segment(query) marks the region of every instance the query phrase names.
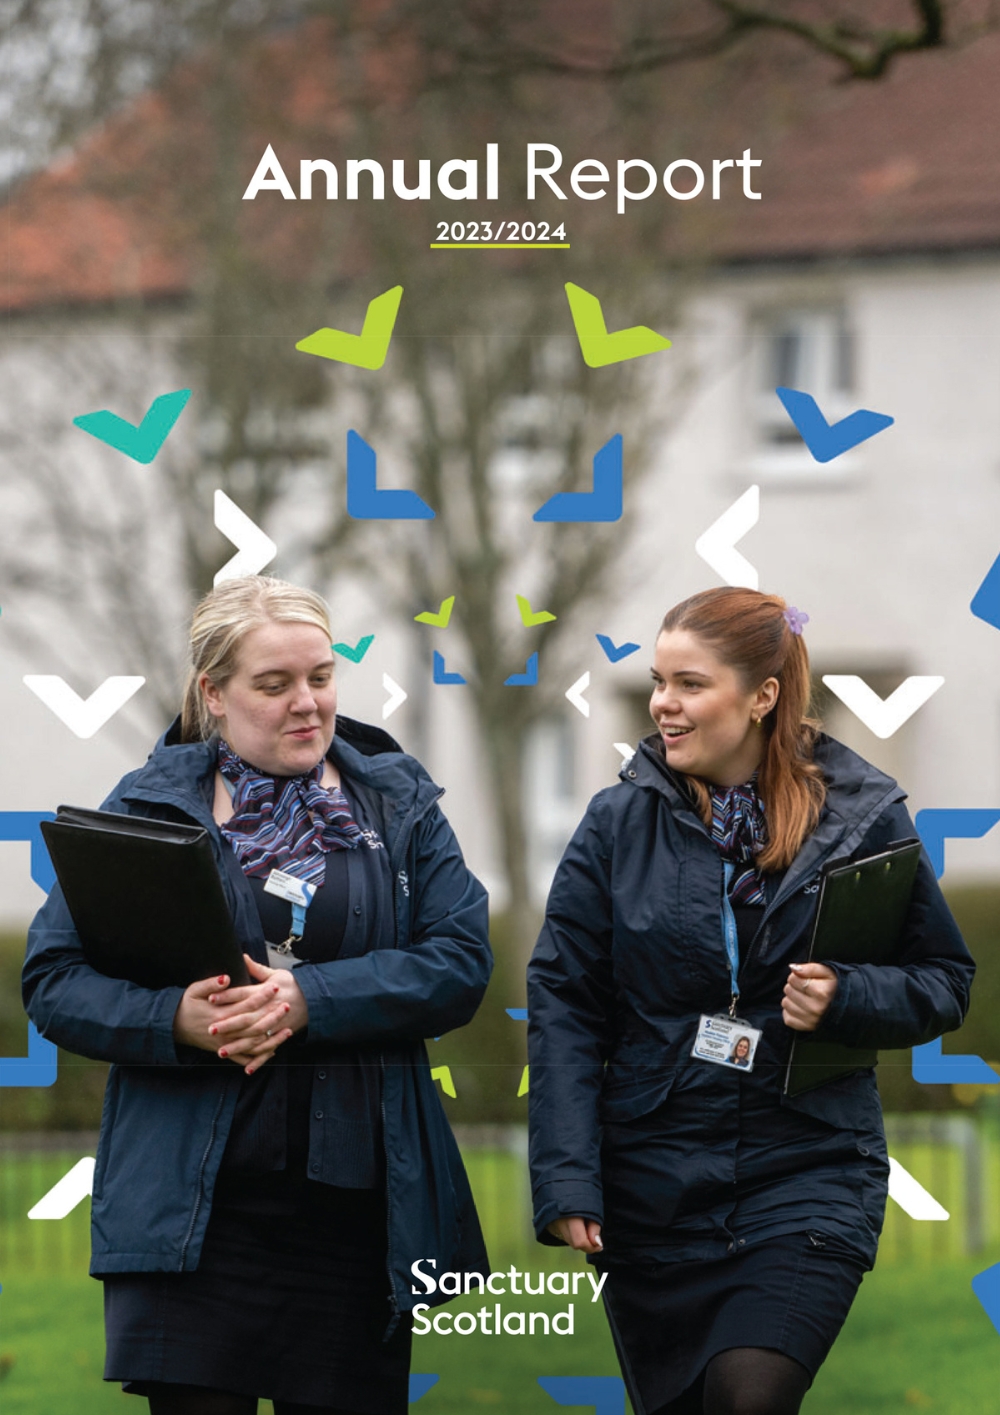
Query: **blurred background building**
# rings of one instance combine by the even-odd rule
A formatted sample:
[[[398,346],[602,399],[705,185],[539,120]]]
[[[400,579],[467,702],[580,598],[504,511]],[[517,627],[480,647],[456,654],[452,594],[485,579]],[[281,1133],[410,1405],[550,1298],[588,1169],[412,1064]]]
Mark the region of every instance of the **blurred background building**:
[[[695,551],[696,540],[751,487],[759,488],[759,521],[738,543],[760,582],[802,610],[826,727],[904,783],[913,808],[1000,808],[1000,634],[968,608],[1000,550],[1000,33],[986,0],[671,0],[419,0],[10,0],[0,6],[0,539],[0,835],[26,829],[10,814],[97,803],[170,723],[180,700],[187,614],[236,550],[212,522],[220,489],[277,543],[271,571],[329,594],[338,644],[375,636],[359,663],[339,654],[340,711],[381,724],[387,674],[408,696],[383,725],[434,774],[470,863],[490,887],[496,973],[471,1026],[428,1043],[432,1066],[465,1153],[494,1261],[535,1269],[575,1259],[533,1243],[527,1182],[523,968],[553,869],[591,794],[614,782],[625,751],[648,731],[649,659],[664,610],[721,578]],[[891,1154],[952,1217],[923,1223],[892,1201],[877,1268],[807,1403],[813,1415],[872,1409],[993,1410],[996,1337],[968,1282],[1000,1256],[1000,1086],[915,1082],[907,1050],[879,1059]],[[56,1083],[2,1088],[0,1242],[4,1257],[3,1409],[102,1412],[120,1397],[100,1388],[100,1297],[85,1272],[86,1203],[56,1224],[28,1220],[29,1209],[93,1147],[107,1068],[60,1052]],[[980,840],[948,840],[945,889],[980,967],[969,1017],[943,1048],[1000,1064],[1000,826]],[[549,1344],[434,1347],[435,1411],[541,1409]],[[25,1058],[27,1026],[17,990],[26,922],[40,901],[25,840],[0,840],[0,1060]],[[370,299],[399,284],[405,288],[385,367],[368,372],[296,352],[296,341],[324,326],[360,331]],[[584,365],[564,291],[567,280],[598,296],[610,331],[644,323],[672,339],[671,350],[596,370]],[[376,449],[379,486],[412,488],[437,511],[434,521],[353,521],[346,513],[345,456],[349,428]],[[829,423],[864,407],[893,417],[893,426],[825,465],[810,456],[774,392],[781,385],[812,394]],[[820,684],[824,674],[858,674],[883,699],[910,675],[941,675],[945,683],[893,736],[881,741]],[[541,525],[531,517],[553,493],[589,490],[594,455],[618,433],[624,442],[624,516],[616,523]],[[153,463],[142,466],[73,426],[73,417],[105,408],[138,425],[155,397],[187,387],[192,397]],[[111,675],[141,675],[146,683],[93,737],[82,741],[23,684],[24,674],[59,674],[83,700]],[[440,230],[499,220],[563,226],[570,250],[431,250]],[[525,197],[527,144],[558,145],[563,177],[583,158],[607,164],[609,197]],[[657,191],[615,212],[616,162],[699,162],[707,189],[689,201]],[[407,183],[453,159],[480,161],[480,200],[402,201],[388,186],[393,161],[404,160]],[[296,187],[302,161],[335,163],[343,185],[332,200],[320,167],[310,200],[242,196],[269,143]],[[599,1312],[582,1303],[565,1370],[618,1370]],[[751,150],[753,201],[733,168],[712,200],[711,168]],[[369,171],[348,195],[346,162],[381,162],[387,196],[374,200]],[[499,145],[498,200],[482,195],[486,144]],[[455,597],[447,628],[414,622]],[[527,628],[515,597],[556,618]],[[587,717],[564,696],[587,673]],[[595,636],[640,649],[611,663]],[[505,686],[538,653],[537,684]],[[465,684],[434,683],[433,654]]]
[[[279,542],[273,570],[330,591],[345,643],[376,633],[362,664],[342,663],[343,710],[379,722],[387,671],[410,695],[387,725],[448,789],[447,810],[500,908],[527,891],[538,908],[564,844],[591,793],[614,780],[623,743],[645,733],[649,658],[660,616],[679,597],[721,581],[694,553],[695,539],[751,485],[760,487],[760,521],[739,546],[770,588],[811,615],[806,633],[816,674],[857,673],[883,698],[910,674],[942,674],[946,683],[891,739],[880,741],[825,689],[817,697],[828,729],[903,781],[915,806],[993,807],[1000,798],[1000,682],[997,631],[969,614],[969,601],[997,554],[1000,499],[1000,176],[997,38],[911,57],[876,83],[838,83],[830,61],[799,48],[692,63],[645,93],[640,118],[589,80],[545,100],[524,89],[521,117],[502,131],[504,214],[565,220],[571,252],[426,252],[438,218],[471,215],[472,203],[313,202],[307,214],[271,192],[238,202],[268,136],[291,173],[300,157],[479,154],[492,111],[481,95],[430,108],[400,82],[379,130],[333,82],[345,41],[317,22],[260,33],[228,65],[213,51],[183,61],[7,193],[2,366],[4,587],[0,725],[5,809],[50,810],[63,799],[92,803],[143,754],[177,702],[183,614],[233,549],[212,527],[212,492],[220,485]],[[524,202],[523,137],[561,141],[566,166],[584,156],[701,159],[753,149],[760,200],[671,202],[662,192],[620,216],[573,201]],[[448,497],[434,526],[352,525],[343,506],[344,430],[358,424],[379,450],[381,480]],[[396,339],[383,372],[362,377],[293,352],[294,340],[325,323],[357,329],[368,299],[395,282],[406,286]],[[645,321],[669,334],[675,347],[628,370],[583,370],[561,286],[571,278],[601,297],[610,329]],[[592,454],[616,431],[624,436],[626,519],[614,528],[535,527],[529,515],[556,486],[587,487]],[[140,467],[71,426],[74,414],[105,406],[138,423],[153,396],[189,385],[195,397],[154,466]],[[111,673],[143,674],[148,685],[90,741],[79,741],[20,681],[24,673],[62,673],[83,698]],[[780,384],[812,393],[830,423],[863,406],[893,416],[894,427],[824,466],[810,456],[773,391]],[[413,400],[436,377],[445,421],[474,390],[485,411],[432,442]],[[36,902],[19,845],[3,845],[2,917],[20,922]],[[1000,839],[949,844],[949,877],[985,877],[1000,864]],[[489,499],[486,527],[472,519],[456,551],[441,523],[469,518],[466,494],[479,477]],[[246,79],[233,66],[255,64],[257,108],[217,117]],[[522,629],[513,594],[560,613],[557,625]],[[413,616],[457,594],[448,631],[413,625]],[[470,680],[466,688],[431,683],[431,648]],[[641,643],[640,652],[611,665],[595,634]],[[502,687],[538,647],[538,687]],[[588,719],[562,693],[587,670]],[[495,349],[517,343],[513,375]],[[411,113],[410,138],[400,140],[399,111]]]

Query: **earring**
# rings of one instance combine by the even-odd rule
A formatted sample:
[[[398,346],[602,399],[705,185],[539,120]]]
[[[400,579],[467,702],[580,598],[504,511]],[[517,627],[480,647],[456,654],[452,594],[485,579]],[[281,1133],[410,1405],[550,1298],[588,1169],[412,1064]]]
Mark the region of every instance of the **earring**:
[[[762,727],[762,721],[761,717],[757,716],[753,716],[751,720],[754,725],[758,727]]]

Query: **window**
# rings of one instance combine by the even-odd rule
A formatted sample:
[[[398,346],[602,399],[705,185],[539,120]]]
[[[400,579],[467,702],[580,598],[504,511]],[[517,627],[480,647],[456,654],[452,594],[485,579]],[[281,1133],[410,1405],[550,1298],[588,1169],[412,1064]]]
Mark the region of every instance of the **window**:
[[[774,390],[780,385],[813,395],[826,421],[837,422],[856,408],[854,339],[843,310],[833,308],[782,310],[762,315],[754,323],[752,345],[752,455],[754,470],[779,477],[783,473],[813,472],[818,480],[841,476],[851,467],[841,458],[834,464],[817,464],[811,456]]]

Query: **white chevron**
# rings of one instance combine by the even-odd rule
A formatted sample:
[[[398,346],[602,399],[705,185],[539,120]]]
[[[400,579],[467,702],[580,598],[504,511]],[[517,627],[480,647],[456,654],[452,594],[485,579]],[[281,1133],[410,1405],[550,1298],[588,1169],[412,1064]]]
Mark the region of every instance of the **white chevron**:
[[[858,675],[824,675],[822,681],[878,738],[885,739],[892,736],[910,717],[916,713],[945,682],[942,676],[910,676],[884,700]]]
[[[32,1220],[43,1219],[63,1219],[85,1198],[91,1194],[95,1164],[95,1157],[83,1157],[29,1210],[27,1217]]]
[[[888,1186],[889,1195],[912,1219],[920,1221],[944,1221],[950,1218],[948,1211],[897,1161],[890,1156],[889,1160],[890,1172]]]
[[[259,573],[277,554],[277,544],[269,537],[220,489],[216,489],[214,497],[214,524],[237,548],[237,553],[214,575],[214,585],[218,585],[227,579]]]
[[[408,697],[407,692],[390,677],[387,673],[383,673],[382,683],[384,690],[391,695],[382,706],[382,717],[385,721]]]
[[[578,678],[565,693],[565,697],[571,702],[584,717],[589,718],[590,712],[590,704],[583,696],[590,684],[590,674],[588,670]]]
[[[60,675],[25,675],[21,681],[76,735],[83,740],[95,735],[146,682],[143,676],[109,676],[85,699],[81,699]]]
[[[759,486],[753,485],[732,504],[695,542],[695,551],[727,584],[757,589],[759,580],[756,569],[734,546],[759,520]]]

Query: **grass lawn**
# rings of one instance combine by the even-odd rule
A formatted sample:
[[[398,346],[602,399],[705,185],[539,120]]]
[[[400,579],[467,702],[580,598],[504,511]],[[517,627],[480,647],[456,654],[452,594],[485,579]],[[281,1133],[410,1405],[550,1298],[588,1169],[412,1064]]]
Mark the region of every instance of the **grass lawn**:
[[[997,1249],[974,1258],[878,1266],[865,1280],[843,1331],[804,1404],[803,1415],[904,1415],[925,1410],[934,1415],[1000,1415],[1000,1338],[971,1289],[971,1279],[1000,1258]]]
[[[866,1278],[846,1328],[804,1405],[804,1415],[901,1415],[927,1410],[932,1415],[1000,1415],[1000,1339],[970,1290],[971,1277],[1000,1258],[998,1250],[971,1260],[888,1265]],[[0,1303],[0,1404],[5,1415],[125,1415],[144,1412],[146,1404],[100,1381],[103,1352],[100,1284],[84,1276],[47,1277],[6,1271]],[[573,1336],[427,1336],[414,1339],[413,1371],[439,1374],[440,1380],[421,1400],[421,1415],[463,1415],[478,1408],[549,1415],[554,1404],[536,1382],[540,1375],[616,1375],[617,1368],[600,1304],[592,1306],[584,1283],[575,1302],[575,1328]],[[501,1298],[504,1309],[564,1311],[569,1299],[555,1296],[522,1298]],[[479,1310],[483,1298],[453,1302],[448,1311]]]
[[[971,1277],[1000,1260],[1000,1244],[973,1259],[934,1249],[952,1237],[942,1225],[905,1223],[911,1224],[906,1247],[889,1240],[876,1272],[867,1276],[843,1333],[804,1404],[802,1415],[1000,1415],[1000,1339],[971,1290]],[[147,1403],[103,1383],[102,1285],[87,1277],[89,1204],[84,1203],[59,1222],[28,1222],[26,1211],[79,1157],[78,1151],[8,1157],[0,1173],[0,1405],[3,1415],[143,1415]],[[551,1415],[556,1406],[537,1383],[538,1377],[619,1374],[601,1305],[590,1302],[591,1286],[584,1278],[574,1303],[574,1335],[431,1335],[414,1338],[413,1371],[441,1377],[420,1401],[420,1415],[466,1415],[481,1408],[527,1415]],[[520,1163],[513,1156],[471,1152],[466,1156],[495,1267],[539,1272],[574,1266],[566,1252],[529,1242],[526,1192]],[[508,1295],[502,1298],[476,1296],[449,1304],[447,1312],[490,1310],[498,1299],[505,1310],[564,1312],[571,1298]],[[927,1183],[933,1179],[916,1150],[906,1159]],[[271,1404],[262,1402],[260,1415],[270,1415]]]

